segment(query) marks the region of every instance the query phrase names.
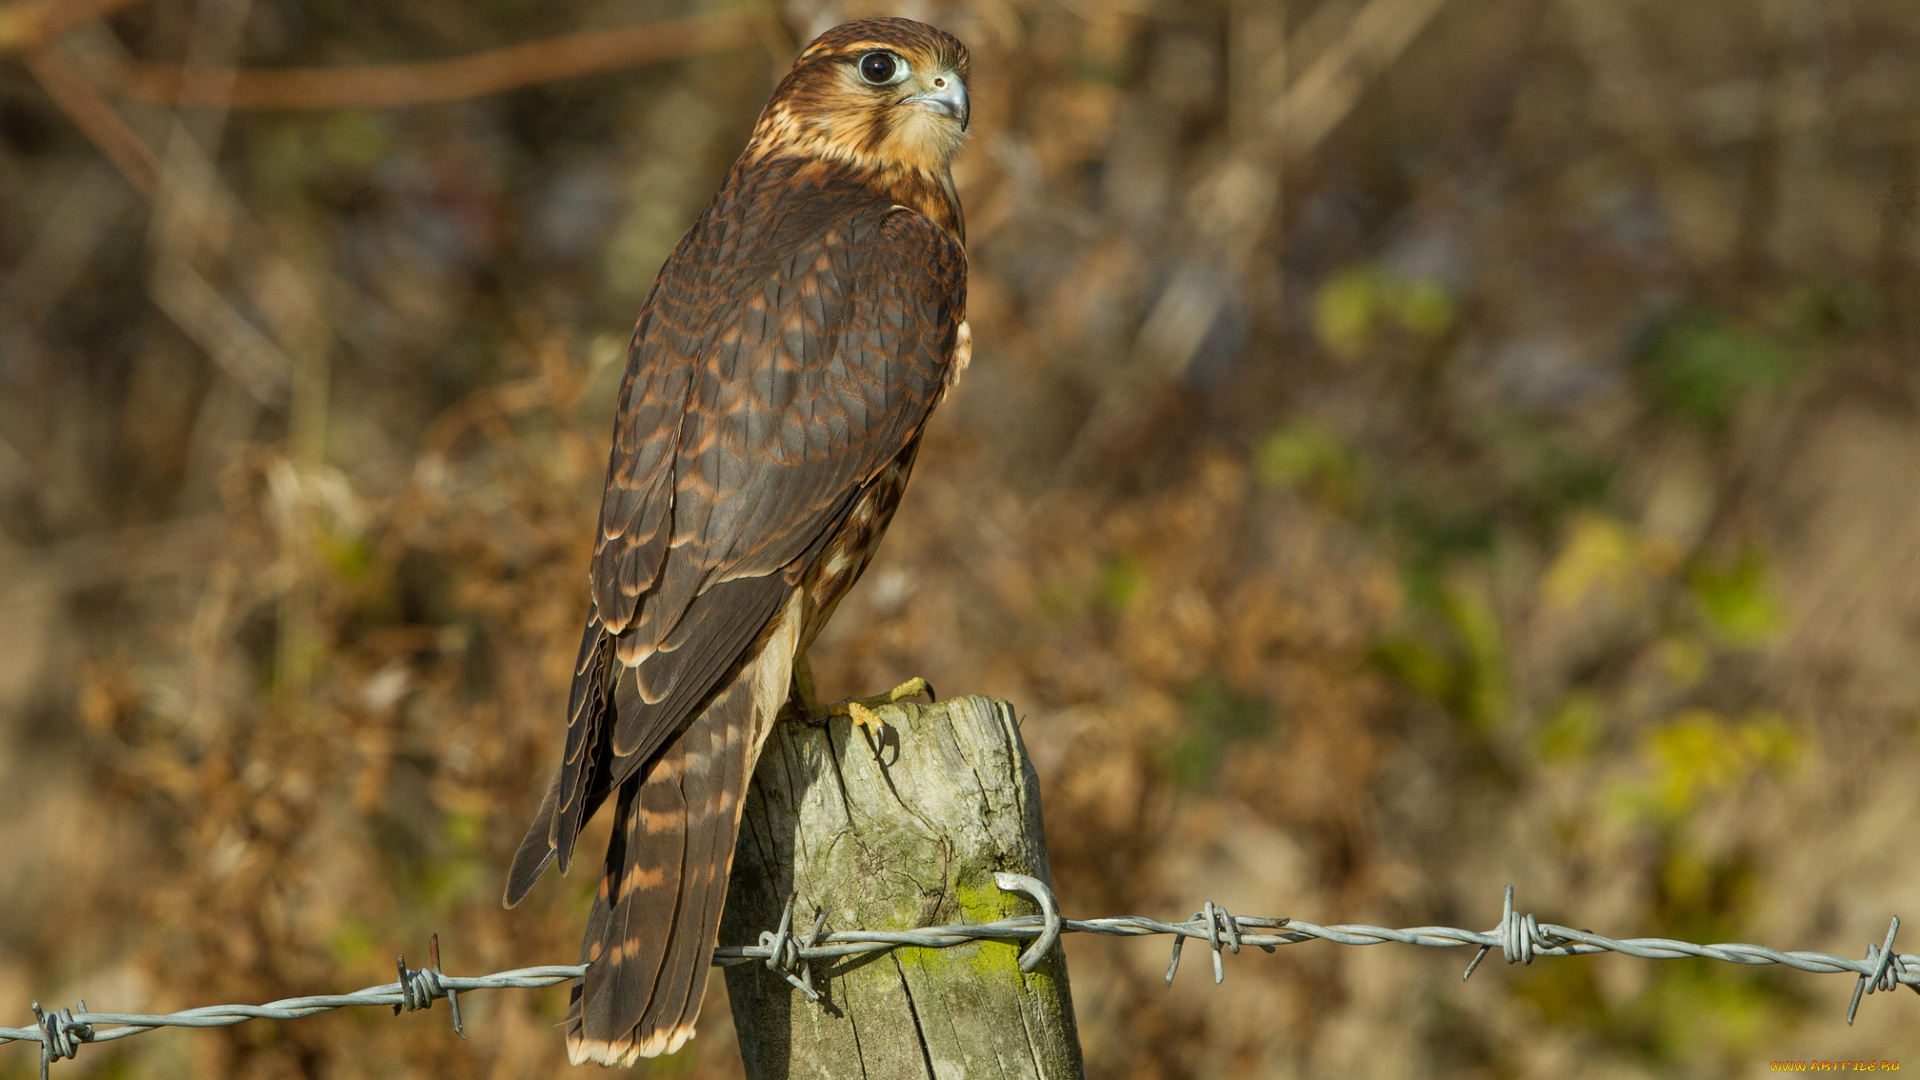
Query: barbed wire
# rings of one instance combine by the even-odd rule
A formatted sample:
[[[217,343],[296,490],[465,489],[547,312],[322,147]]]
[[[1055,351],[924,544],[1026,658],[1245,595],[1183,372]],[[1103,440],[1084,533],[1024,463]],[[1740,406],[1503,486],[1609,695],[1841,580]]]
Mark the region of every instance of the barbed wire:
[[[1394,929],[1361,924],[1318,925],[1294,919],[1236,916],[1211,901],[1183,923],[1127,915],[1079,920],[1062,918],[1049,886],[1027,875],[996,873],[997,887],[1032,899],[1042,913],[971,925],[950,925],[898,931],[827,931],[825,911],[817,912],[811,932],[794,933],[795,896],[788,896],[777,930],[761,933],[757,945],[716,947],[712,963],[719,967],[761,962],[813,1002],[821,999],[812,982],[812,963],[904,948],[947,948],[981,940],[1033,941],[1019,956],[1020,970],[1030,973],[1048,956],[1064,932],[1122,936],[1173,935],[1166,983],[1172,985],[1188,938],[1205,942],[1211,953],[1215,984],[1224,980],[1223,954],[1251,946],[1273,953],[1278,946],[1318,940],[1350,945],[1397,943],[1436,948],[1479,947],[1461,977],[1468,979],[1491,951],[1498,948],[1507,963],[1531,964],[1534,959],[1610,952],[1647,959],[1703,958],[1745,965],[1782,965],[1811,973],[1852,973],[1857,979],[1845,1019],[1852,1025],[1863,996],[1904,985],[1920,994],[1920,955],[1893,952],[1900,921],[1893,917],[1883,943],[1869,943],[1862,960],[1817,951],[1782,951],[1752,944],[1698,944],[1666,938],[1616,939],[1515,914],[1513,886],[1507,886],[1500,924],[1485,932],[1435,926]],[[53,1062],[75,1057],[81,1044],[113,1041],[162,1027],[221,1028],[256,1019],[296,1019],[353,1006],[391,1006],[396,1014],[428,1008],[440,997],[448,1000],[455,1032],[465,1038],[458,994],[474,990],[546,987],[583,976],[584,965],[550,965],[515,969],[477,977],[450,976],[440,972],[438,937],[429,939],[430,967],[414,970],[399,956],[396,981],[344,994],[297,997],[256,1005],[215,1005],[158,1015],[90,1012],[82,999],[75,1008],[49,1011],[33,1001],[34,1027],[0,1029],[0,1042],[39,1042],[42,1080]]]

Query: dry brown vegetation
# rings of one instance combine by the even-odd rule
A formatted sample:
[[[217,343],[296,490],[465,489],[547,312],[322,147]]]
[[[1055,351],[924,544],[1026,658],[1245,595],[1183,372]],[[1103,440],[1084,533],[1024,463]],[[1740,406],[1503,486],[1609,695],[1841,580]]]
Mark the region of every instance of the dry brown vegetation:
[[[1042,776],[1057,886],[1068,913],[1183,915],[1209,897],[1237,912],[1399,924],[1492,925],[1507,881],[1541,918],[1605,931],[1861,953],[1894,913],[1920,917],[1920,422],[1920,17],[1910,0],[970,0],[908,6],[973,46],[976,135],[961,167],[972,254],[973,369],[938,417],[885,550],[814,653],[824,693],[870,691],[912,676],[1017,702]],[[799,0],[776,13],[639,2],[150,0],[0,7],[0,771],[0,1023],[23,1023],[28,999],[147,1011],[371,985],[437,930],[456,972],[571,960],[592,882],[579,872],[503,913],[500,877],[556,752],[622,342],[652,273],[717,182],[798,39],[861,8]],[[1066,945],[1094,1076],[1751,1076],[1777,1058],[1920,1060],[1920,1001],[1877,995],[1844,1027],[1847,978],[1606,957],[1487,967],[1462,987],[1465,953],[1310,944],[1230,958],[1223,988],[1198,968],[1163,990],[1163,945],[1071,938]],[[463,1045],[438,1013],[395,1020],[376,1011],[84,1047],[72,1076],[536,1076],[563,1072],[558,990],[473,996]],[[435,105],[227,112],[151,99],[223,100],[221,70],[411,63],[715,12],[671,60]],[[650,1074],[737,1076],[723,992],[712,994],[699,1041]],[[532,49],[461,67],[483,89],[513,84]],[[653,55],[629,33],[594,62],[632,64]],[[30,1050],[7,1046],[0,1077],[32,1075]]]

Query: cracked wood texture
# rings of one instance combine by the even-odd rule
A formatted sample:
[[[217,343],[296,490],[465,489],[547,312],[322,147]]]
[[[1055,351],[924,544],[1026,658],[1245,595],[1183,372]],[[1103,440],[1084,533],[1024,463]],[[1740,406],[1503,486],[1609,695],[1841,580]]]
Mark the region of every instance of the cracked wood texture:
[[[809,932],[819,909],[828,912],[827,929],[873,929],[984,922],[1038,912],[1031,900],[996,889],[994,871],[1025,873],[1051,883],[1036,779],[1010,705],[974,695],[927,706],[904,704],[878,710],[892,730],[881,762],[843,716],[824,726],[782,721],[768,738],[746,802],[720,939],[749,944],[778,923],[787,892],[797,892],[794,931]],[[942,950],[914,948],[814,965],[813,981],[823,1000],[814,1005],[761,963],[726,968],[728,992],[749,1079],[908,1080],[1058,1080],[1084,1077],[1062,946],[1031,974],[1019,971],[1017,943],[984,941]]]

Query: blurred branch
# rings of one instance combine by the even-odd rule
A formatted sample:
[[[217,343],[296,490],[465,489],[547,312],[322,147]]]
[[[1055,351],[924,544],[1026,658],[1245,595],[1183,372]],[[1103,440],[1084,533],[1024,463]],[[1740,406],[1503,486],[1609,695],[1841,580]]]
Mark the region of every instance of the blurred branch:
[[[41,320],[78,281],[91,258],[133,200],[110,167],[93,161],[66,188],[56,205],[39,222],[27,251],[0,282],[0,308],[8,308],[33,323]]]
[[[1583,54],[1593,75],[1600,106],[1593,114],[1612,123],[1618,132],[1642,150],[1657,169],[1670,170],[1683,155],[1684,142],[1675,126],[1676,113],[1669,88],[1663,85],[1636,38],[1631,23],[1621,13],[1604,5],[1573,4],[1563,5],[1572,15],[1573,40]]]
[[[1250,3],[1235,21],[1234,34],[1240,57],[1235,99],[1266,103],[1266,109],[1236,118],[1233,154],[1194,188],[1197,204],[1206,207],[1191,230],[1205,245],[1178,267],[1143,321],[1129,367],[1112,377],[1075,436],[1059,467],[1062,476],[1080,476],[1090,463],[1112,453],[1128,431],[1142,431],[1160,407],[1160,395],[1144,393],[1148,386],[1165,384],[1185,373],[1235,297],[1245,302],[1254,252],[1277,231],[1282,210],[1282,181],[1288,160],[1307,158],[1351,112],[1365,93],[1432,21],[1447,0],[1329,0],[1303,23],[1301,42],[1288,35],[1284,5]],[[1282,283],[1276,278],[1258,306],[1279,310]]]
[[[1080,476],[1093,461],[1107,459],[1128,434],[1149,429],[1164,397],[1146,389],[1166,385],[1186,372],[1231,303],[1246,300],[1255,250],[1278,230],[1283,209],[1282,182],[1288,160],[1307,158],[1352,111],[1363,95],[1433,20],[1447,0],[1329,0],[1303,23],[1301,42],[1290,39],[1283,4],[1251,3],[1240,10],[1233,30],[1239,56],[1234,98],[1266,103],[1266,108],[1235,117],[1232,155],[1193,188],[1197,205],[1206,207],[1191,229],[1204,245],[1176,269],[1137,332],[1132,362],[1111,377],[1061,460],[1060,476]],[[1260,298],[1271,311],[1280,309],[1282,281],[1276,277]]]
[[[0,549],[0,596],[16,601],[19,591],[40,588],[63,593],[143,578],[185,572],[200,568],[233,539],[233,522],[219,515],[206,515],[85,535],[37,548]]]
[[[47,44],[64,32],[90,20],[108,15],[141,2],[141,0],[29,0],[0,8],[0,55],[13,52],[28,52]]]
[[[1347,30],[1368,0],[1323,0],[1296,25],[1289,28],[1287,36],[1289,50],[1296,59],[1312,60],[1326,54],[1328,50]]]
[[[451,59],[405,64],[231,71],[231,85],[205,86],[203,73],[178,66],[129,61],[120,65],[121,95],[132,100],[249,110],[316,109],[351,107],[377,108],[464,100],[529,85],[752,46],[761,41],[759,26],[768,16],[761,10],[742,10],[633,27],[575,33]]]
[[[281,403],[294,366],[287,354],[251,325],[191,264],[171,259],[151,281],[154,301],[227,373],[265,404]],[[159,193],[164,170],[158,156],[96,88],[59,52],[49,46],[26,55],[26,65],[61,110],[77,125],[138,191],[152,199]]]
[[[53,48],[42,48],[29,53],[24,58],[27,67],[55,103],[82,131],[137,190],[150,198],[158,191],[161,166],[157,155],[85,77],[63,56]]]
[[[1315,58],[1274,108],[1285,117],[1287,151],[1297,157],[1309,153],[1348,115],[1366,89],[1399,57],[1444,5],[1445,0],[1371,0],[1355,14],[1344,33]]]
[[[296,365],[291,358],[240,314],[203,276],[182,260],[168,260],[156,266],[150,281],[150,293],[158,306],[256,399],[266,405],[284,404]]]

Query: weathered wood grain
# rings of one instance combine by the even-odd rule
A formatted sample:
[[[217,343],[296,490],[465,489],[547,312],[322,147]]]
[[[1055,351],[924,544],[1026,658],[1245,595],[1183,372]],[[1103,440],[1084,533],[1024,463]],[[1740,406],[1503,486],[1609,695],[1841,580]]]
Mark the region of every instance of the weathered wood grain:
[[[969,696],[928,706],[907,704],[879,710],[893,730],[881,762],[843,716],[822,727],[783,722],[769,738],[747,801],[720,939],[727,943],[754,943],[760,931],[776,927],[788,891],[796,892],[795,931],[811,930],[817,910],[828,912],[828,928],[899,928],[988,921],[1037,912],[1031,901],[996,889],[992,873],[1007,870],[1050,881],[1036,780],[1009,704]],[[729,993],[748,1076],[754,1080],[906,1080],[1059,1080],[1083,1076],[1063,952],[1058,949],[1030,975],[1019,972],[1017,944],[987,941],[942,950],[909,948],[813,969],[822,1004],[810,1003],[776,974],[755,963],[726,969]]]

